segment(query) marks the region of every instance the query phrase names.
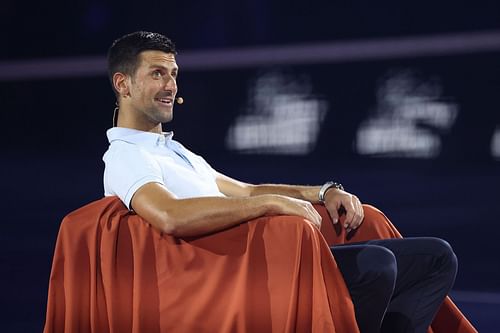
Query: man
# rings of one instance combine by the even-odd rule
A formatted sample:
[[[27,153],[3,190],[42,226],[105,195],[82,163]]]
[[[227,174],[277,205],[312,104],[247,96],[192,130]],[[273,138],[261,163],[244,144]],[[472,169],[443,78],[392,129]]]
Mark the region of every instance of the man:
[[[117,97],[117,126],[107,131],[110,146],[103,158],[105,162],[104,183],[106,196],[118,196],[125,205],[162,232],[178,237],[197,236],[217,232],[265,215],[294,215],[302,217],[319,228],[322,220],[312,204],[324,203],[334,223],[339,223],[342,212],[342,226],[348,232],[359,228],[364,218],[363,206],[356,196],[345,191],[340,183],[328,182],[322,186],[254,185],[239,181],[215,171],[207,162],[172,139],[173,133],[163,132],[162,124],[171,121],[177,92],[176,80],[179,72],[174,44],[163,35],[147,32],[136,32],[117,39],[110,48],[108,56],[110,81]],[[365,243],[331,248],[353,299],[358,325],[363,332],[425,332],[454,281],[457,268],[456,258],[448,243],[434,238],[375,240]]]

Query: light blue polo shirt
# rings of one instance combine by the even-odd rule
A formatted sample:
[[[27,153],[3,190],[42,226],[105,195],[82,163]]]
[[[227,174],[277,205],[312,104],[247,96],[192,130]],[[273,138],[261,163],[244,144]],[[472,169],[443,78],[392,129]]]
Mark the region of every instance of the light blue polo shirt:
[[[104,180],[104,188],[105,196],[118,196],[130,210],[130,202],[135,192],[142,186],[151,182],[156,182],[166,187],[168,191],[178,198],[187,198],[207,196],[223,196],[216,183],[216,172],[203,158],[193,153],[172,138],[173,132],[165,132],[161,134],[141,131],[127,128],[113,127],[106,132],[110,145],[102,158],[105,163]]]

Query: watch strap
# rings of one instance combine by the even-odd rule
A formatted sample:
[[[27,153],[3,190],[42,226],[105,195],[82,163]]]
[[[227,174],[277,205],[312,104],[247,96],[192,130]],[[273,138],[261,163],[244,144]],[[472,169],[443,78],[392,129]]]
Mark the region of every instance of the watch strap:
[[[333,181],[329,181],[322,185],[322,186],[320,189],[318,196],[320,202],[323,203],[325,202],[325,196],[327,191],[332,188],[341,189],[339,190],[344,190],[344,187],[340,183]]]

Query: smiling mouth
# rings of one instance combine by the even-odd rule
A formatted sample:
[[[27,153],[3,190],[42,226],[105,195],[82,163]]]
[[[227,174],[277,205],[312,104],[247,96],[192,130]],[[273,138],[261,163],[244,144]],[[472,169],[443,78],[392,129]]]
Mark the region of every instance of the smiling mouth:
[[[163,97],[165,98],[155,98],[155,101],[159,102],[161,104],[166,106],[170,106],[173,105],[173,98],[167,97]]]

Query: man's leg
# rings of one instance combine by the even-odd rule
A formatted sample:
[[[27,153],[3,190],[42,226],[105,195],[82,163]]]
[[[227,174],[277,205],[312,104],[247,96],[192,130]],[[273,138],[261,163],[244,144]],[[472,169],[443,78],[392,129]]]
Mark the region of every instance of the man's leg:
[[[397,277],[395,289],[385,317],[382,324],[382,332],[396,332],[421,333],[426,332],[442,302],[454,283],[457,270],[457,259],[449,244],[445,241],[437,238],[414,238],[374,240],[365,243],[382,246],[392,251],[396,258],[397,264]]]
[[[383,318],[394,290],[397,272],[396,265],[396,260],[392,252],[382,246],[360,244],[358,245],[343,245],[331,247],[332,252],[343,276],[353,301],[358,325],[360,329],[361,333],[379,333]]]

